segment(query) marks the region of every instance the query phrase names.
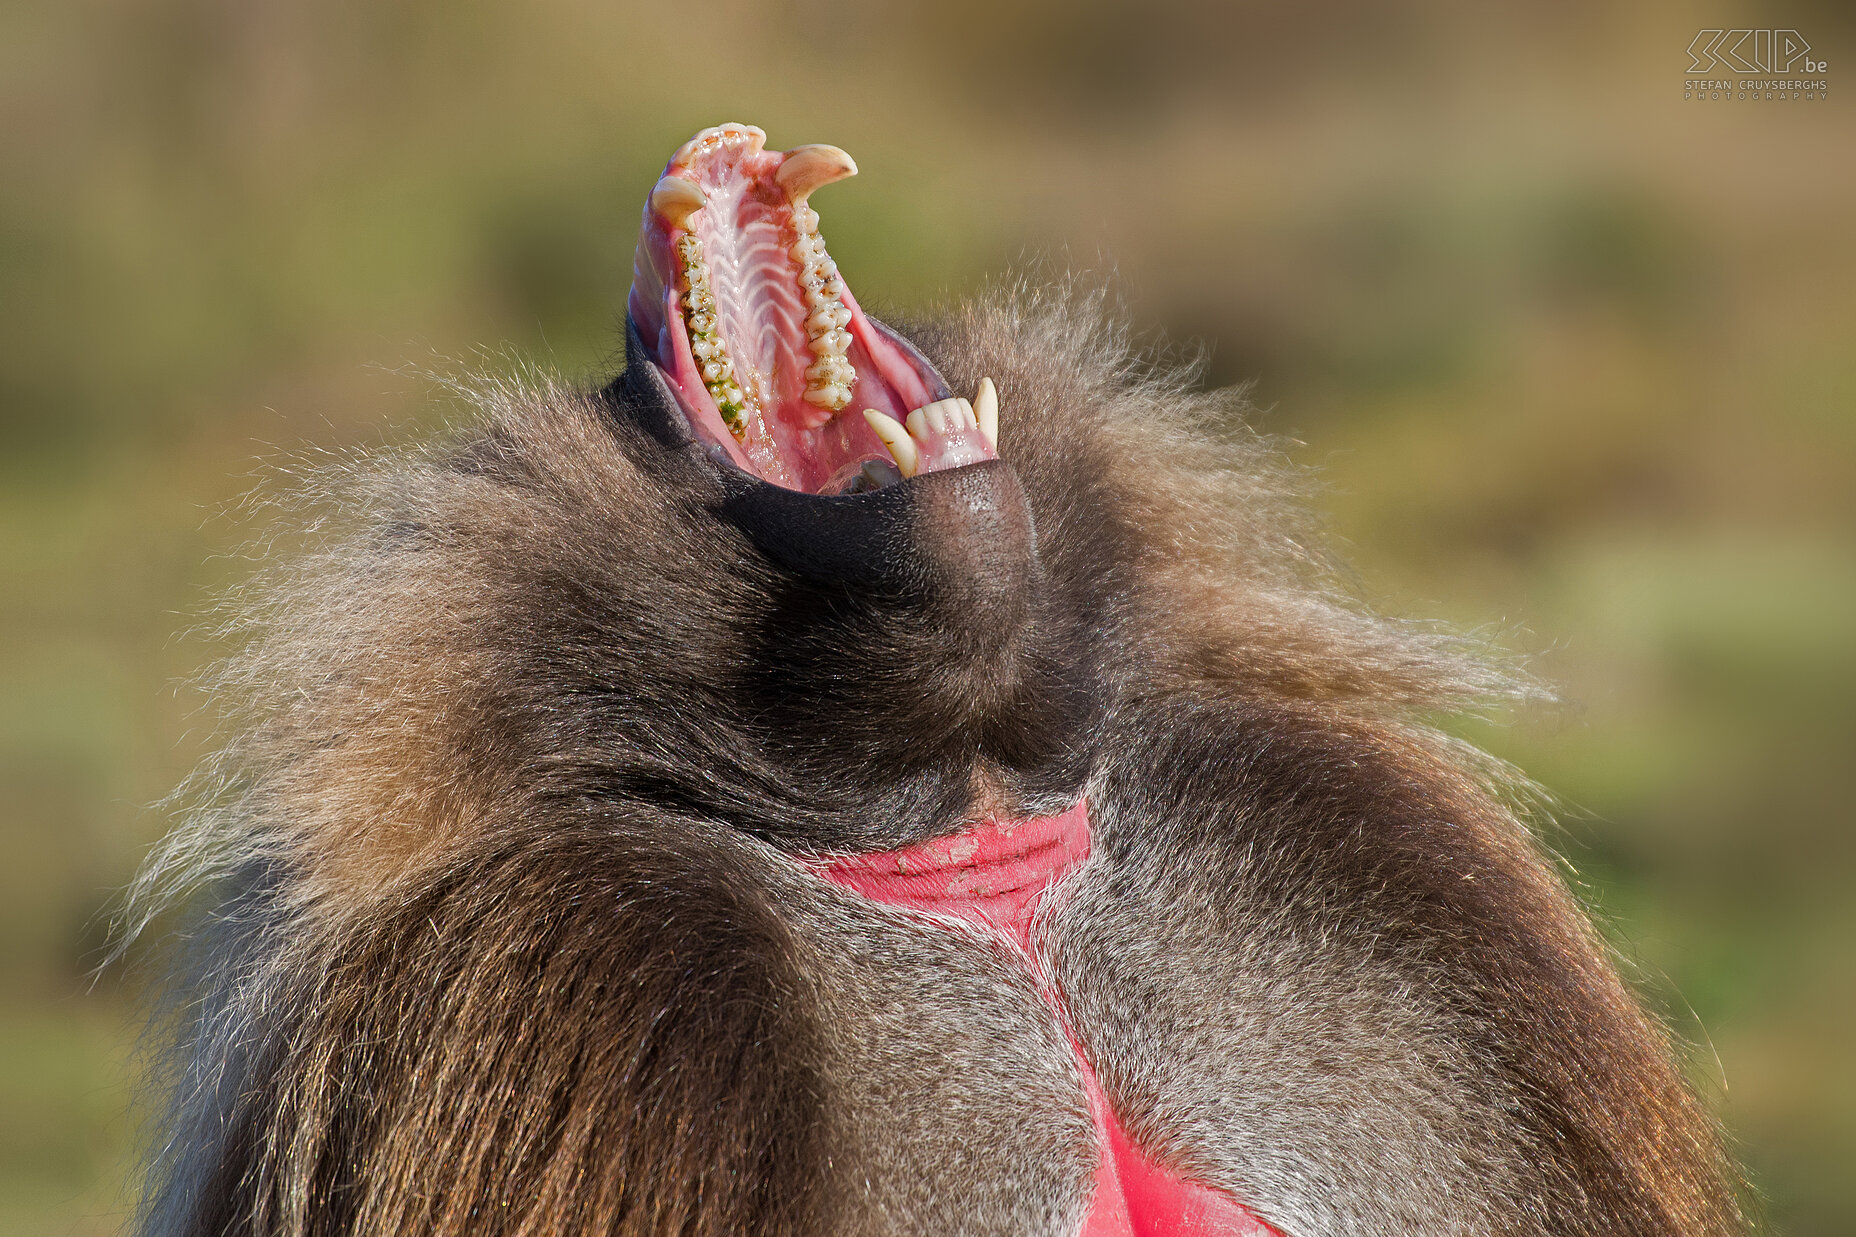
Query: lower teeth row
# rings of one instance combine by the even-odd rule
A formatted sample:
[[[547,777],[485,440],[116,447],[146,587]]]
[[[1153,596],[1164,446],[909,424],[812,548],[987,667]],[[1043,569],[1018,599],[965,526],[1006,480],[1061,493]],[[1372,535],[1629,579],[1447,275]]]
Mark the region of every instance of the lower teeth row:
[[[686,287],[683,299],[692,352],[706,388],[717,407],[724,422],[737,440],[746,441],[750,416],[760,414],[758,396],[739,384],[725,343],[718,327],[715,302],[700,241],[693,235],[686,233],[678,239],[677,248]]]

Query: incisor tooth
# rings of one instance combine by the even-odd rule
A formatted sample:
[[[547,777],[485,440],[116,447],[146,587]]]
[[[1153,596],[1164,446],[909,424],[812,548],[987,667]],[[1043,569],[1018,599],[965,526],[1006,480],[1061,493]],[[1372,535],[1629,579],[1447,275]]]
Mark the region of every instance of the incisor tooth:
[[[946,432],[977,427],[977,421],[971,405],[963,398],[951,397],[926,404],[910,413],[907,422],[910,431],[919,439],[923,439],[931,432]]]
[[[904,477],[912,477],[918,470],[920,461],[918,448],[908,432],[893,418],[873,408],[863,410],[865,419],[887,449]]]
[[[794,204],[802,203],[818,187],[855,175],[858,169],[848,153],[834,146],[822,144],[809,144],[789,149],[774,178]]]
[[[765,134],[759,127],[736,122],[727,122],[699,131],[672,155],[672,165],[685,165],[706,150],[721,146],[745,148],[747,155],[757,153],[764,148]]]
[[[998,431],[998,401],[995,387],[990,377],[981,377],[972,402],[978,428],[996,450]]]
[[[683,177],[665,174],[654,187],[649,199],[652,209],[673,227],[688,228],[690,216],[706,204],[706,197],[696,184]]]

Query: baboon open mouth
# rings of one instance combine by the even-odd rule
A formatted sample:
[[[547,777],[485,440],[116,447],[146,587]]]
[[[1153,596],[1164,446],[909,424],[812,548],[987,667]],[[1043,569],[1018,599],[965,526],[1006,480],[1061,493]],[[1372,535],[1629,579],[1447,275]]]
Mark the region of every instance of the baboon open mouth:
[[[701,131],[674,154],[646,203],[628,310],[651,362],[664,374],[695,434],[717,454],[764,481],[809,493],[838,494],[883,487],[905,477],[996,458],[997,396],[987,379],[970,399],[954,397],[936,371],[912,346],[863,313],[826,249],[809,197],[816,188],[854,174],[857,167],[843,150],[819,144],[768,152],[763,131],[750,125],[726,124]]]

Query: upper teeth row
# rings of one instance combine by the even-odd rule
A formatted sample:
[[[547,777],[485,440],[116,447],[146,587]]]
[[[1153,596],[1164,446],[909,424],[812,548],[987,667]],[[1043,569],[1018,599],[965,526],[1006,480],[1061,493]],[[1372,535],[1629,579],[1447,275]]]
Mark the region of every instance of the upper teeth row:
[[[683,296],[691,349],[705,386],[714,401],[723,420],[737,440],[746,440],[750,413],[758,417],[760,410],[758,397],[751,386],[745,390],[739,382],[716,318],[716,307],[701,243],[693,234],[685,233],[676,242],[686,289]]]
[[[789,251],[799,268],[798,282],[808,307],[806,326],[813,363],[807,370],[806,402],[833,413],[848,405],[857,375],[847,355],[852,337],[846,329],[852,315],[842,299],[846,288],[818,230],[819,215],[807,203],[796,203],[791,217],[796,240]]]

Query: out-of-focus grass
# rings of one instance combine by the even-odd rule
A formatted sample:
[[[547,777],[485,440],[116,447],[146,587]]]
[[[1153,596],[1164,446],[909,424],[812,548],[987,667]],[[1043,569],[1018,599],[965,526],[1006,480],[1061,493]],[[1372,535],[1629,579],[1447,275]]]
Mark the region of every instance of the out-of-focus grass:
[[[36,1004],[0,1014],[0,1109],[7,1117],[0,1125],[0,1224],[6,1232],[112,1233],[126,1222],[133,1197],[128,1149],[129,1062],[121,1021],[106,1002],[87,1009],[69,1001],[43,1006]]]
[[[0,842],[0,1234],[107,1231],[127,1205],[130,967],[89,986],[111,899],[166,819],[150,809],[201,752],[194,700],[170,686],[214,654],[210,637],[176,638],[245,564],[223,556],[253,531],[217,514],[248,487],[253,456],[403,435],[438,418],[419,380],[393,372],[503,344],[577,376],[612,365],[638,205],[665,153],[697,126],[732,117],[764,125],[776,145],[827,139],[853,151],[864,174],[820,196],[832,249],[866,301],[912,311],[1032,259],[1107,270],[1137,323],[1208,344],[1214,380],[1256,379],[1260,427],[1297,439],[1369,596],[1406,613],[1495,629],[1571,702],[1464,727],[1562,796],[1558,844],[1648,992],[1687,1040],[1783,1232],[1856,1232],[1856,1061],[1848,1051],[1856,1001],[1852,619],[1856,614],[1856,131],[1843,101],[1702,106],[1679,99],[1686,48],[1701,20],[1676,5],[1521,10],[1446,3],[1413,18],[1346,1],[1282,9],[1165,0],[1138,18],[1096,0],[884,9],[825,0],[632,10],[555,0],[530,5],[87,0],[0,13],[0,306]],[[1746,8],[1708,25],[1796,25],[1835,65],[1850,60],[1848,18],[1818,5],[1801,14]]]

